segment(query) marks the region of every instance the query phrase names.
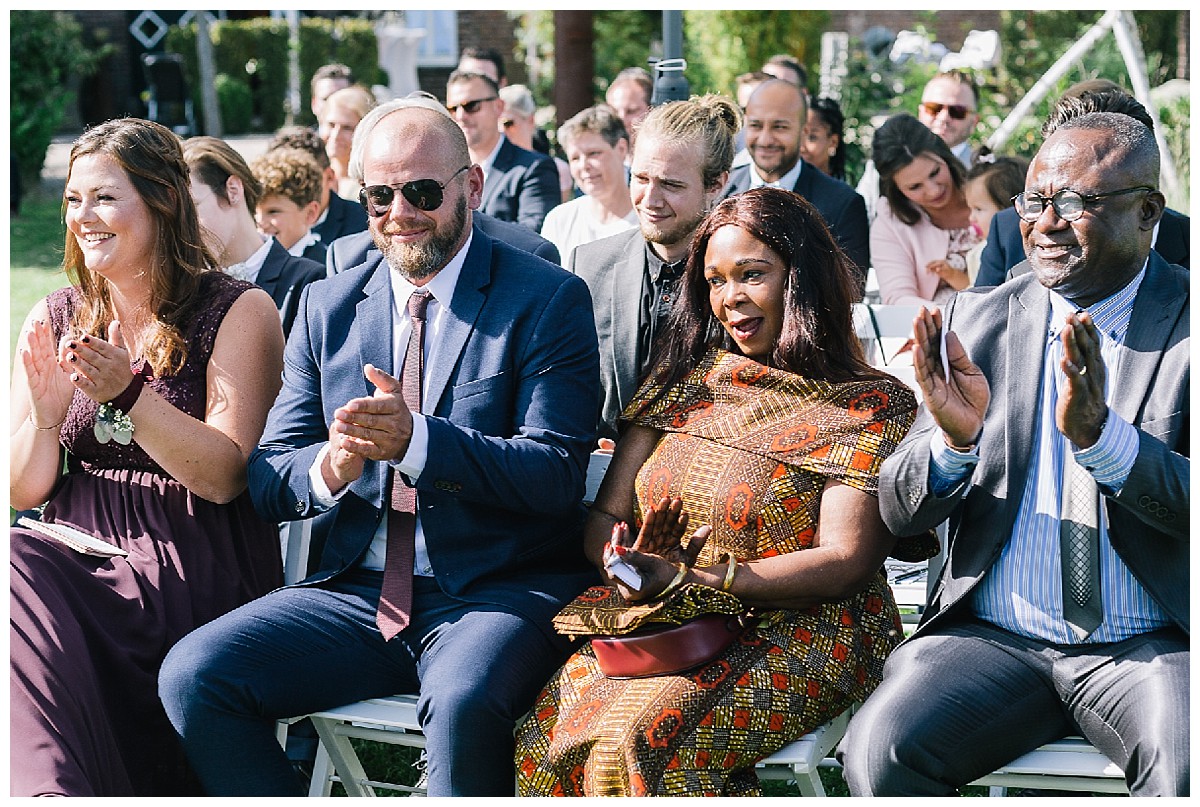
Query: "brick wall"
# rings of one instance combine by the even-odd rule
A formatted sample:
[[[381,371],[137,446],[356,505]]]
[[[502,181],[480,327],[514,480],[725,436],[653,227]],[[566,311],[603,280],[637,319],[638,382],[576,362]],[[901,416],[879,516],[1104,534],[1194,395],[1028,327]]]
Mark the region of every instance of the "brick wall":
[[[526,83],[527,76],[525,65],[512,56],[517,43],[514,33],[516,21],[509,18],[507,12],[502,10],[458,11],[458,35],[460,51],[468,47],[492,48],[505,56],[505,65],[509,84]],[[445,100],[446,81],[453,68],[420,68],[419,77],[422,90],[432,93],[440,99]]]

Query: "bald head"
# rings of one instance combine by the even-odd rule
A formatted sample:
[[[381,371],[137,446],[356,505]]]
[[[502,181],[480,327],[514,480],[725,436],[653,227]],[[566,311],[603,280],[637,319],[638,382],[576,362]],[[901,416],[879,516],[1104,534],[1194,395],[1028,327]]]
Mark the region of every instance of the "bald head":
[[[356,128],[348,168],[350,177],[361,182],[363,178],[363,167],[364,155],[367,144],[374,139],[373,134],[384,120],[389,120],[387,129],[389,138],[398,126],[410,136],[429,134],[437,141],[445,141],[452,157],[459,159],[465,164],[470,162],[465,135],[443,105],[432,96],[425,94],[414,94],[407,97],[393,100],[375,107],[366,115]]]
[[[802,89],[786,80],[770,79],[760,84],[750,96],[745,112],[746,147],[760,176],[767,182],[776,181],[795,167],[800,157],[800,146],[803,128],[807,117],[807,105]]]

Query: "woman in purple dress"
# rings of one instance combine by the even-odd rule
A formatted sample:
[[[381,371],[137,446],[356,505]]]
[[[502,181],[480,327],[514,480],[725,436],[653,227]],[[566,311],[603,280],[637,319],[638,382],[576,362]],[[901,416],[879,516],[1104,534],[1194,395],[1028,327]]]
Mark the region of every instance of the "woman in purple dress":
[[[12,529],[10,555],[10,778],[12,795],[145,795],[196,791],[156,694],[157,667],[171,645],[190,630],[272,589],[282,581],[277,528],[255,516],[247,493],[245,468],[280,384],[283,338],[277,310],[266,292],[218,272],[203,243],[178,137],[157,123],[122,118],[85,131],[72,147],[64,201],[66,236],[64,268],[72,284],[40,301],[25,320],[12,370],[10,439],[10,503],[19,511],[45,505],[40,522]],[[56,524],[84,534],[71,544],[42,533]],[[113,545],[82,552],[90,538]]]

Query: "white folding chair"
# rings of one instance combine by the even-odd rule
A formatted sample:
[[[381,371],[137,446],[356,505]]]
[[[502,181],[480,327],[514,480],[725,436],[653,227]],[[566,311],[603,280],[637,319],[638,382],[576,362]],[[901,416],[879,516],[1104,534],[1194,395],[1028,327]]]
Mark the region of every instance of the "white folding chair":
[[[1008,787],[1121,794],[1129,793],[1123,770],[1082,737],[1068,737],[1047,744],[1016,759],[992,773],[977,780],[972,784],[989,787],[989,796],[1005,796]]]

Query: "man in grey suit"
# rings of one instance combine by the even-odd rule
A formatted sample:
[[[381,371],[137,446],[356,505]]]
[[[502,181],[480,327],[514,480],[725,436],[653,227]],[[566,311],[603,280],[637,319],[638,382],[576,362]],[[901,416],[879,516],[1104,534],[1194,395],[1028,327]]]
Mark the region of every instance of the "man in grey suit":
[[[725,185],[733,153],[733,136],[737,129],[739,115],[732,102],[719,96],[672,102],[653,108],[643,121],[633,152],[630,192],[641,228],[577,246],[568,259],[568,268],[584,279],[591,293],[599,342],[603,398],[600,411],[599,437],[613,439],[617,437],[617,419],[649,369],[652,343],[664,327],[679,285],[692,236]]]
[[[275,720],[370,697],[416,692],[428,759],[429,795],[511,796],[514,727],[570,648],[551,626],[552,615],[597,578],[582,554],[582,500],[599,388],[596,339],[586,285],[563,269],[489,238],[471,223],[484,186],[481,170],[470,162],[462,132],[434,99],[412,97],[385,103],[369,112],[356,131],[351,161],[360,165],[379,256],[313,286],[318,292],[304,295],[286,355],[283,386],[247,472],[256,510],[272,521],[313,518],[313,538],[322,548],[319,567],[305,582],[270,593],[184,637],[163,665],[159,694],[209,795],[302,795],[301,785],[274,736]]]
[[[471,161],[482,168],[485,179],[482,200],[478,210],[505,221],[516,222],[538,233],[547,213],[561,201],[558,170],[553,160],[548,156],[518,147],[499,131],[499,122],[504,106],[499,97],[499,87],[488,75],[456,71],[450,74],[447,85],[447,106],[467,138]]]
[[[923,311],[915,323],[914,364],[925,402],[911,433],[883,466],[879,494],[884,521],[896,534],[911,534],[951,518],[949,555],[919,629],[888,658],[883,682],[852,720],[839,752],[852,795],[945,795],[1047,742],[1080,733],[1121,768],[1133,795],[1186,795],[1189,789],[1189,457],[1190,310],[1188,273],[1151,252],[1151,236],[1166,204],[1158,189],[1159,155],[1150,130],[1126,115],[1093,112],[1061,125],[1036,154],[1016,205],[1032,272],[995,289],[964,290],[942,314]],[[945,358],[940,357],[941,328],[946,328]]]
[[[868,220],[865,201],[851,186],[824,173],[800,157],[800,145],[807,116],[807,104],[803,89],[788,81],[771,79],[761,83],[753,92],[746,106],[744,128],[747,149],[752,163],[733,168],[722,198],[767,184],[795,192],[816,207],[835,239],[858,269],[860,292],[865,292],[866,275],[870,265]]]

